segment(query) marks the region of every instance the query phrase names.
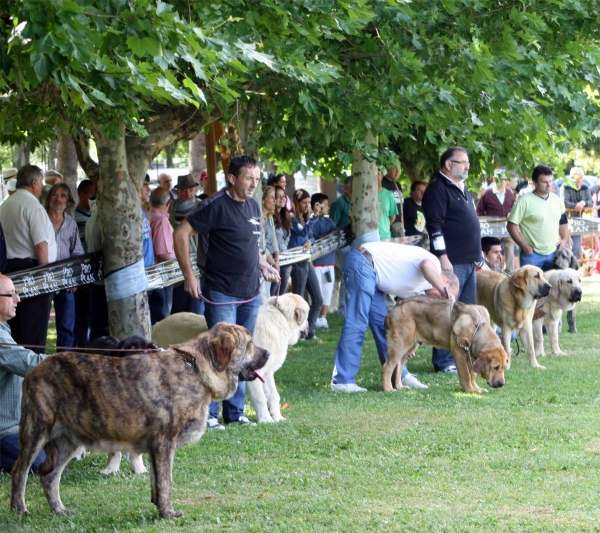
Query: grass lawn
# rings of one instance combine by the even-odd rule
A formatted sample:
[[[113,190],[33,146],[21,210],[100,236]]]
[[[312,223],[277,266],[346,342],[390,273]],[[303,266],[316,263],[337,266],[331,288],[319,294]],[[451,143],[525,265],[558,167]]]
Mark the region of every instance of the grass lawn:
[[[76,515],[61,517],[52,516],[37,477],[30,477],[26,497],[31,516],[19,518],[10,511],[10,477],[0,474],[0,531],[195,532],[199,531],[282,532],[298,531],[507,532],[600,531],[600,415],[599,331],[600,283],[586,283],[578,317],[579,335],[561,334],[561,345],[570,357],[548,357],[540,361],[548,370],[532,370],[523,354],[514,360],[505,387],[480,396],[462,393],[457,376],[432,373],[429,348],[423,347],[408,366],[430,389],[386,394],[381,391],[380,370],[372,337],[368,334],[358,383],[370,390],[363,394],[331,393],[329,386],[335,348],[341,329],[341,318],[331,317],[329,331],[320,331],[324,345],[301,343],[291,349],[286,365],[276,374],[282,401],[288,404],[285,423],[252,427],[228,427],[226,431],[209,431],[198,444],[178,450],[175,458],[173,504],[187,514],[184,520],[162,521],[150,501],[149,474],[134,476],[124,461],[121,473],[104,479],[98,472],[106,465],[106,454],[91,453],[82,462],[72,463],[62,479],[62,500]]]

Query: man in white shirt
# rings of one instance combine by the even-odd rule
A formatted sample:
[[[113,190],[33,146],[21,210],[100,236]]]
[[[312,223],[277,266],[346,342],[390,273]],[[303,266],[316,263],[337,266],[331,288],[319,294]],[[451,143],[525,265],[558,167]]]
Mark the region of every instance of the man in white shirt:
[[[345,321],[336,353],[331,387],[333,391],[350,392],[363,392],[367,390],[355,384],[355,377],[359,369],[362,349],[367,327],[371,328],[382,365],[387,359],[387,342],[385,333],[384,320],[388,310],[384,299],[386,292],[402,298],[423,294],[441,297],[456,297],[459,291],[459,283],[457,277],[449,272],[442,272],[439,259],[429,252],[419,247],[387,242],[370,242],[358,247],[349,254],[344,267],[344,278],[347,284],[346,309]],[[415,388],[427,388],[405,369],[402,376],[403,385]]]
[[[7,273],[28,269],[56,261],[57,251],[54,229],[44,208],[39,201],[43,186],[43,171],[35,165],[25,165],[18,170],[16,192],[5,200],[0,211],[0,220],[5,236],[8,262]],[[50,311],[51,293],[24,299],[19,306],[15,317],[9,321],[14,340],[19,344],[45,345]],[[44,348],[33,350],[39,353],[45,353]]]

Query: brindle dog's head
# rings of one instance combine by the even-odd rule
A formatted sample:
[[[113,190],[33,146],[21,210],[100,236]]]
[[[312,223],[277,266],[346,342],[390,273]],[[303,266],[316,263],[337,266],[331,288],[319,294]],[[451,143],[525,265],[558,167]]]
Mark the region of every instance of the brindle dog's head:
[[[258,377],[256,371],[265,365],[269,357],[269,351],[254,345],[251,335],[246,328],[237,325],[220,322],[208,331],[182,344],[171,346],[174,350],[195,360],[197,365],[201,368],[203,360],[209,363],[213,370],[218,373],[228,373],[236,375],[239,380],[250,381]]]
[[[510,278],[514,286],[526,294],[528,294],[537,299],[545,297],[549,295],[552,285],[545,279],[543,272],[540,268],[530,265],[526,265],[511,273]]]

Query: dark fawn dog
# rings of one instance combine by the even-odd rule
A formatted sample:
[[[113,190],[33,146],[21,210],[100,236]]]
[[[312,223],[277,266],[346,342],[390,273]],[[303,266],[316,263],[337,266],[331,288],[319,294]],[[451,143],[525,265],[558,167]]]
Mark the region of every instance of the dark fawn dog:
[[[209,331],[183,344],[175,345],[169,350],[118,357],[72,353],[57,354],[44,360],[24,379],[19,441],[22,450],[12,471],[12,510],[28,514],[25,502],[25,489],[29,470],[34,459],[43,448],[47,459],[39,468],[41,482],[52,511],[58,514],[69,512],[62,503],[59,492],[61,475],[66,465],[82,446],[108,452],[124,450],[137,453],[148,452],[151,472],[151,500],[157,507],[161,518],[183,517],[183,513],[174,511],[171,501],[173,460],[176,449],[198,441],[205,431],[210,401],[230,398],[237,388],[238,380],[251,380],[257,377],[256,371],[265,365],[269,356],[267,351],[254,345],[250,333],[241,326],[219,323]]]

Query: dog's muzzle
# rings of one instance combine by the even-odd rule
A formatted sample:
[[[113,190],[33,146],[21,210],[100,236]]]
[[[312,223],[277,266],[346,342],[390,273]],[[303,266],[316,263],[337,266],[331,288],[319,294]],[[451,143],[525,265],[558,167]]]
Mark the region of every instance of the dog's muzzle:
[[[242,369],[238,376],[238,381],[252,381],[258,378],[260,381],[265,382],[257,371],[265,366],[270,356],[270,352],[263,348],[255,347],[255,355],[248,365]]]
[[[539,292],[540,293],[534,297],[539,298],[540,298],[548,296],[552,287],[551,284],[547,283],[540,288]]]
[[[488,385],[493,388],[500,388],[504,386],[505,384],[505,382],[501,381],[503,382],[489,383],[488,381]]]
[[[569,302],[573,303],[581,301],[582,297],[582,291],[580,290],[574,290],[571,294],[571,296],[569,300]]]

